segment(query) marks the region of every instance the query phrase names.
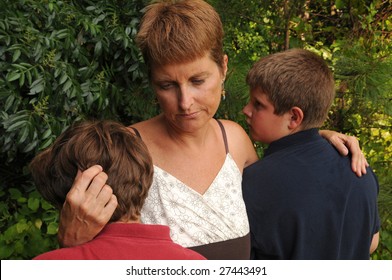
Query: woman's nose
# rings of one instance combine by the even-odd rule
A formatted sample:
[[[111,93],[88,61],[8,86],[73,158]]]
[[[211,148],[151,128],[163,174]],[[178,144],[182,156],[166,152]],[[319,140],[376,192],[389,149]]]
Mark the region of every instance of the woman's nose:
[[[184,87],[180,87],[179,100],[179,104],[181,109],[185,111],[190,109],[193,104],[193,96],[191,90],[185,86]]]

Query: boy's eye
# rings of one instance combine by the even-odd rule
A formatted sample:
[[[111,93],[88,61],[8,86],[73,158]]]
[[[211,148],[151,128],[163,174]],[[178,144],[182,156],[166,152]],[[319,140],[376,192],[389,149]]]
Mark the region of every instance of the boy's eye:
[[[253,103],[253,105],[256,109],[260,109],[264,108],[264,105],[258,101],[256,99]]]

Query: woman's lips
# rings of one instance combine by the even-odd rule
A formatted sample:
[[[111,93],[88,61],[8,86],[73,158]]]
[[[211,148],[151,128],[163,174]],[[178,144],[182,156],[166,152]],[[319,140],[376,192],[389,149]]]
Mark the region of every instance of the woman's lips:
[[[191,113],[188,113],[178,114],[179,117],[187,119],[192,119],[197,117],[199,112],[195,112]]]

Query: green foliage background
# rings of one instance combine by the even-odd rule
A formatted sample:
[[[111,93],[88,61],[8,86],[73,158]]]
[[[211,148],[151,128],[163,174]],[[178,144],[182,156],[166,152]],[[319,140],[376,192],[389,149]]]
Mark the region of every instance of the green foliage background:
[[[149,118],[160,112],[150,91],[142,59],[133,41],[146,0],[63,0],[0,0],[0,249],[0,259],[29,259],[42,252],[57,248],[58,215],[55,209],[40,197],[31,181],[27,166],[34,155],[51,144],[56,137],[71,123],[80,119],[95,118],[115,119],[127,124]],[[229,56],[230,69],[226,85],[228,95],[221,105],[216,117],[232,119],[246,127],[241,110],[247,100],[248,90],[244,80],[248,69],[259,57],[291,47],[303,47],[323,55],[334,71],[337,84],[337,98],[325,127],[358,137],[368,160],[378,176],[380,183],[379,207],[382,220],[381,242],[372,259],[392,259],[392,175],[389,171],[392,166],[392,109],[392,0],[330,0],[300,1],[210,0],[222,17],[226,34],[225,49]],[[255,143],[259,154],[263,154],[263,147]]]

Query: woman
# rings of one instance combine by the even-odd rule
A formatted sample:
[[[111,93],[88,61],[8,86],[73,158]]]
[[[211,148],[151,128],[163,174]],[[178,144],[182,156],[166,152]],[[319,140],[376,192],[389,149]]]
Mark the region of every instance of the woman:
[[[217,111],[224,88],[228,59],[223,52],[223,29],[219,16],[211,6],[202,0],[162,1],[148,6],[137,36],[137,41],[149,70],[150,80],[162,110],[161,114],[153,118],[133,125],[131,129],[142,138],[148,148],[154,162],[154,180],[142,212],[142,222],[170,225],[173,241],[199,252],[209,259],[249,259],[249,227],[241,191],[242,170],[258,159],[251,141],[241,126],[232,121],[224,120],[217,121],[213,117]],[[105,185],[107,176],[98,165],[78,175],[64,205],[60,220],[59,239],[63,246],[77,245],[93,238],[106,222],[116,205],[116,198],[112,195],[110,186]],[[349,141],[356,156],[354,167],[359,174],[362,168],[358,168],[362,159],[356,139],[325,131],[330,141],[335,141],[338,136]]]

